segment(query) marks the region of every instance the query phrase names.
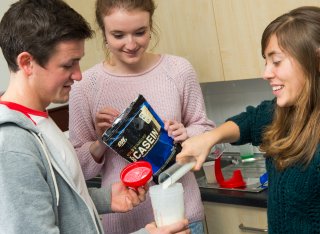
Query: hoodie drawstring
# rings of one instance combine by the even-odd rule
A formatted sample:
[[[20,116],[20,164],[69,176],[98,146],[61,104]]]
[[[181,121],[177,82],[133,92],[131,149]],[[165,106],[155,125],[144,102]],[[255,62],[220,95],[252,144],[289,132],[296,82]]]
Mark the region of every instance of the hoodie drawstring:
[[[44,143],[40,133],[38,135],[35,133],[31,131],[29,131],[33,134],[40,144],[45,154],[47,161],[49,165],[50,172],[52,176],[55,190],[57,201],[57,206],[59,206],[59,191],[56,180],[56,177],[53,170],[52,165],[48,151]]]

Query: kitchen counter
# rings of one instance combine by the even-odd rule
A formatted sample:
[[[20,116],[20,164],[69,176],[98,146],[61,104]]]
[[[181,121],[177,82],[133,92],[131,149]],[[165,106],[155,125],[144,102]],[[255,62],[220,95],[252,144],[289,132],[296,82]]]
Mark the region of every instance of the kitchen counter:
[[[268,189],[258,192],[252,192],[232,190],[228,190],[213,188],[208,188],[205,186],[200,186],[200,189],[202,200],[208,202],[212,202],[230,204],[249,206],[254,207],[267,208]],[[265,167],[264,160],[260,160],[252,163],[243,164],[239,164],[243,173],[248,175],[248,171],[255,171],[259,176],[263,172]],[[225,168],[231,165],[231,160],[226,158],[236,159],[240,155],[228,153],[225,153],[224,160],[221,160],[221,165],[227,178],[231,176],[230,172],[236,169],[240,168],[233,168],[227,175]],[[198,181],[199,185],[204,183],[200,183],[200,178],[204,176],[204,172],[205,171],[201,170],[194,173]],[[263,156],[257,153],[256,158]]]
[[[263,191],[256,193],[227,190],[224,190],[208,188],[200,188],[201,196],[203,201],[220,203],[242,205],[256,207],[266,208],[267,206],[268,191],[267,189]],[[90,187],[100,187],[101,185],[101,177],[97,177],[87,181],[87,186]]]
[[[268,189],[258,192],[247,192],[232,190],[226,190],[211,188],[204,188],[200,187],[201,197],[202,197],[202,201],[220,203],[239,205],[254,207],[267,208]],[[87,187],[101,187],[101,177],[97,177],[87,181]],[[195,172],[196,179],[197,178],[204,176],[203,170]],[[228,162],[221,161],[223,167],[229,164]]]
[[[231,204],[241,205],[248,206],[266,208],[267,206],[268,191],[267,189],[263,191],[256,193],[238,191],[224,190],[208,188],[200,188],[201,196],[203,201],[220,203]]]

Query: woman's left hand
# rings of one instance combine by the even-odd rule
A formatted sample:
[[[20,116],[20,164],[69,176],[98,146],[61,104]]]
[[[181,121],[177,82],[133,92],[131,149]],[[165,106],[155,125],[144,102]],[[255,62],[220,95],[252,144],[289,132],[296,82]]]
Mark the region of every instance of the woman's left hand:
[[[167,131],[169,136],[171,136],[174,140],[176,142],[182,142],[188,138],[187,131],[183,124],[177,121],[173,120],[164,120],[164,127],[166,131]]]

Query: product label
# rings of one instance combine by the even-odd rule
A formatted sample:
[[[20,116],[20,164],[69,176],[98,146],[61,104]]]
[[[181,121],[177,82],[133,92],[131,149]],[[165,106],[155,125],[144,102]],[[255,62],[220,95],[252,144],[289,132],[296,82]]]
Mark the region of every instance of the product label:
[[[164,128],[164,124],[141,94],[137,100],[130,105],[130,107],[125,110],[115,122],[116,124],[105,132],[102,137],[103,142],[110,147],[120,155],[130,162],[135,162],[141,160],[147,161],[151,164],[154,177],[155,179],[166,168],[175,162],[175,156],[181,149],[180,144],[174,144],[173,139],[169,137]]]

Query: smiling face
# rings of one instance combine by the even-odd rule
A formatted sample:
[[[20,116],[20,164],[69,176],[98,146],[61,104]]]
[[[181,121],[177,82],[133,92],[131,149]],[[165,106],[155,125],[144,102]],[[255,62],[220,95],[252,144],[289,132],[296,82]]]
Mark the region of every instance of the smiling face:
[[[107,46],[113,56],[112,57],[113,62],[118,65],[123,66],[129,66],[138,64],[141,61],[145,51],[147,50],[150,40],[150,15],[147,11],[137,10],[132,10],[128,11],[124,9],[116,8],[111,11],[111,13],[105,16],[103,20],[105,28],[105,35],[107,42]]]
[[[44,110],[51,102],[56,103],[64,103],[68,101],[69,97],[69,93],[71,89],[71,86],[74,82],[74,80],[81,80],[82,76],[79,64],[80,59],[84,56],[84,40],[73,40],[61,42],[57,45],[54,53],[51,57],[46,65],[42,67],[33,60],[32,73],[30,81],[32,85],[35,97],[43,108]]]
[[[279,48],[277,37],[275,35],[271,36],[268,44],[264,52],[266,62],[265,69],[263,74],[263,78],[268,81],[277,100],[277,105],[281,107],[286,107],[293,106],[297,101],[302,91],[306,81],[306,77],[299,63],[292,57],[287,53]]]

